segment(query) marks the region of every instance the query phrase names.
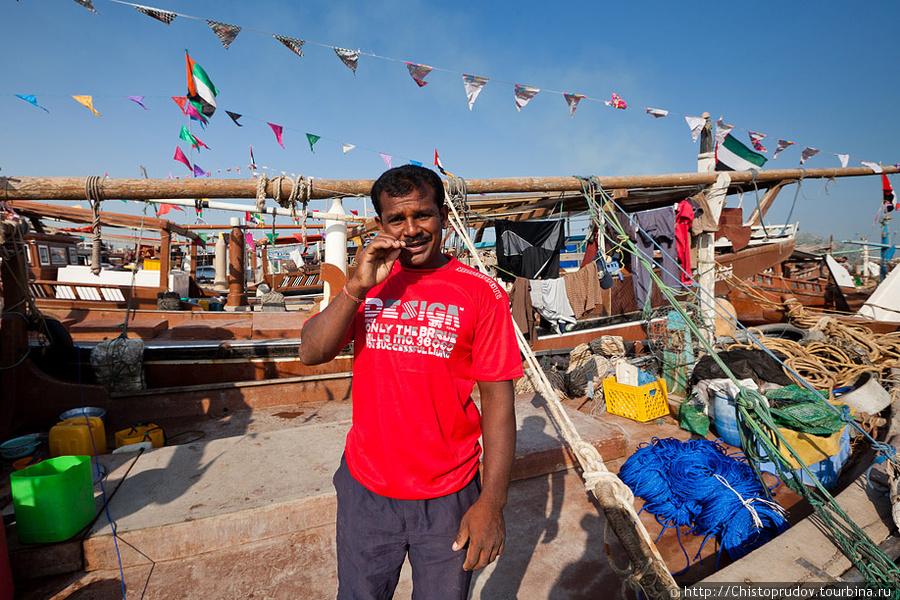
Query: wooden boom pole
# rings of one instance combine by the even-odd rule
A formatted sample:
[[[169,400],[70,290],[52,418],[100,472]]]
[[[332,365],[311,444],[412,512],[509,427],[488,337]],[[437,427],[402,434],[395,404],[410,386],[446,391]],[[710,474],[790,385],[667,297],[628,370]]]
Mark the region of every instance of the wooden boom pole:
[[[128,199],[135,200],[209,198],[256,198],[258,179],[129,179],[101,178],[98,184],[100,199]],[[85,177],[0,177],[0,200],[85,200]],[[514,193],[550,193],[582,190],[581,182],[577,177],[519,177],[466,180],[466,190],[471,194]],[[597,177],[598,184],[605,189],[662,188],[710,185],[716,180],[717,172]],[[869,167],[822,169],[789,169],[730,172],[732,184],[769,183],[792,179],[835,178],[874,175]],[[351,196],[368,196],[374,180],[341,180],[311,179],[310,183],[310,199],[320,199]],[[287,197],[292,183],[283,183],[278,180],[269,180],[266,186],[267,197]],[[897,166],[884,166],[883,173],[894,174],[900,171]]]

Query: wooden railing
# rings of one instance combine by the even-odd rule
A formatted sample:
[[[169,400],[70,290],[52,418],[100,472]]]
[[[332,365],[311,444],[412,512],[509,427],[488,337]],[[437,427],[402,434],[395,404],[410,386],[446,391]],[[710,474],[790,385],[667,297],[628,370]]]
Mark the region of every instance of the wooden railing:
[[[117,285],[105,284],[60,282],[45,280],[34,280],[29,283],[29,288],[34,298],[38,300],[45,299],[51,299],[116,303],[122,303],[127,301],[128,289]]]

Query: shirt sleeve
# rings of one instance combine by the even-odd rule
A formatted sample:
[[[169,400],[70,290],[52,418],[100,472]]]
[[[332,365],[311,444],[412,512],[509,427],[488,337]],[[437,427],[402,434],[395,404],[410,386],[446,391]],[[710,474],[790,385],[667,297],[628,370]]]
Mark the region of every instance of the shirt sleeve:
[[[484,299],[476,325],[472,351],[473,359],[473,373],[476,381],[505,381],[523,376],[522,361],[517,342],[507,294],[497,286],[498,296],[489,286],[485,286]]]

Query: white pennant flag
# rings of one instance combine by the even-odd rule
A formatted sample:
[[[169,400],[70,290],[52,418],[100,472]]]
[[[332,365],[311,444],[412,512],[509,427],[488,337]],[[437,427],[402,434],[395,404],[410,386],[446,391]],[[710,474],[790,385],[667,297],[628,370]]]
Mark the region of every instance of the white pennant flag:
[[[470,110],[472,110],[474,103],[484,86],[488,82],[487,78],[465,74],[463,74],[463,81],[468,101],[468,106]]]
[[[346,143],[341,143],[343,154],[345,154],[349,152],[355,148],[355,145]]]
[[[685,116],[686,121],[691,131],[692,139],[695,143],[699,137],[702,130],[707,120],[706,118],[700,117]]]
[[[723,123],[721,115],[716,124],[715,141],[720,144],[724,142],[725,137],[729,134],[734,127]]]
[[[846,168],[848,164],[849,160],[849,154],[835,154],[839,159],[841,163],[842,168]]]
[[[664,117],[668,115],[668,110],[646,107],[646,113],[654,117],[655,118],[659,118]]]
[[[861,164],[871,169],[876,173],[882,173],[883,171],[881,165],[877,164],[877,163],[865,161],[861,161]]]
[[[515,102],[517,110],[520,111],[540,90],[539,88],[517,84],[515,84],[514,90]]]

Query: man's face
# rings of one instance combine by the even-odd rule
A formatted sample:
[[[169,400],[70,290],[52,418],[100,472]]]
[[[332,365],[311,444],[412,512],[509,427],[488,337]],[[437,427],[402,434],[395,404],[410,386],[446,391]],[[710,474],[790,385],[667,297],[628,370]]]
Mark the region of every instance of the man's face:
[[[399,197],[391,197],[383,193],[380,198],[381,214],[376,220],[382,232],[406,243],[406,247],[401,252],[399,259],[403,268],[422,269],[431,269],[440,267],[446,263],[446,259],[440,251],[443,230],[447,225],[448,206],[443,206],[439,209],[430,190],[426,189],[415,189],[409,194]]]

